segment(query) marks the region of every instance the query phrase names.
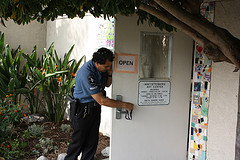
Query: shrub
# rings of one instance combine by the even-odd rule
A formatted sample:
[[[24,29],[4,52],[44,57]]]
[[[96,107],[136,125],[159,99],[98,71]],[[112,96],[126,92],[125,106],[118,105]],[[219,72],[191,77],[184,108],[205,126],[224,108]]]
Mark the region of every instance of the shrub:
[[[8,95],[5,95],[7,96],[3,99],[0,99],[0,135],[3,138],[9,136],[11,137],[12,130],[13,130],[15,125],[19,122],[21,117],[23,116],[22,111],[23,105],[25,104],[19,102],[16,104],[15,104],[13,99],[14,99],[12,94]]]
[[[18,139],[13,139],[15,140],[5,141],[0,144],[0,155],[2,155],[7,159],[14,159],[18,158],[23,155],[25,154],[23,153],[26,153],[21,150],[23,149],[27,146],[26,142],[19,142]]]
[[[2,155],[7,159],[14,159],[20,157],[23,153],[21,150],[27,145],[23,142],[19,142],[18,139],[14,139],[13,136],[15,125],[20,122],[20,118],[23,116],[22,111],[24,104],[20,102],[16,103],[15,103],[14,99],[14,95],[10,94],[5,96],[5,98],[1,98],[0,101],[0,155]]]
[[[65,132],[70,132],[71,126],[68,124],[62,124],[61,127],[62,131]]]
[[[14,51],[10,49],[10,47],[7,43],[4,48],[4,35],[0,30],[0,98],[2,99],[7,95],[11,93],[15,93],[12,100],[13,100],[16,104],[19,98],[20,101],[21,97],[21,94],[27,93],[30,91],[27,89],[23,87],[25,87],[27,82],[26,79],[28,70],[26,65],[23,65],[23,67],[20,67],[22,62],[22,57],[23,51],[20,50],[20,46]]]
[[[52,151],[55,152],[58,150],[58,147],[54,145],[53,140],[52,140],[49,138],[43,138],[39,139],[39,144],[40,146],[43,150],[43,155],[47,154],[47,153]]]
[[[34,124],[28,127],[29,132],[36,138],[38,136],[42,135],[43,129],[44,131],[44,126],[36,125],[34,122]]]

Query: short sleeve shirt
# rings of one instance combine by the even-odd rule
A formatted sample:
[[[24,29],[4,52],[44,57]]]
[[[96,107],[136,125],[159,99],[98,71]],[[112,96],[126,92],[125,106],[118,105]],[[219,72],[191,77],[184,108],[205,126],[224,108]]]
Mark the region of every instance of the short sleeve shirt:
[[[74,90],[73,95],[75,99],[79,99],[81,103],[86,103],[94,101],[94,99],[90,96],[92,95],[101,92],[104,94],[105,91],[104,91],[107,79],[107,72],[102,72],[98,71],[96,67],[94,62],[91,60],[87,62],[77,71],[76,78],[75,86]]]

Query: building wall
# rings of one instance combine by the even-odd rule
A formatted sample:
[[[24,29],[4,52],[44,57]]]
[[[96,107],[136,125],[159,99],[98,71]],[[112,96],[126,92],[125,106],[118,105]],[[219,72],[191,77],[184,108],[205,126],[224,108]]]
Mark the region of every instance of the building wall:
[[[47,38],[46,42],[48,48],[54,41],[54,46],[56,50],[59,55],[59,57],[63,57],[65,53],[67,53],[73,44],[74,45],[75,45],[71,56],[70,59],[73,58],[79,60],[83,55],[87,55],[87,60],[91,59],[91,54],[95,51],[96,47],[94,43],[96,39],[93,39],[93,34],[97,34],[91,28],[91,23],[94,23],[94,18],[91,16],[87,16],[82,19],[78,18],[70,19],[64,17],[60,18],[60,17],[54,21],[48,21],[47,26]]]
[[[211,90],[210,94],[209,115],[209,123],[207,153],[207,159],[212,160],[216,159],[227,160],[235,160],[235,148],[237,117],[238,100],[239,78],[239,72],[233,72],[234,68],[234,65],[223,62],[220,63],[213,63],[212,69]],[[239,28],[240,22],[240,12],[238,11],[240,6],[240,0],[232,0],[228,1],[216,2],[215,19],[215,24],[224,28],[228,29],[232,34],[238,38],[240,38],[240,32]]]
[[[192,49],[193,41],[188,37],[179,31],[173,34],[173,44],[171,70],[171,76],[170,80],[171,84],[170,103],[169,105],[154,106],[137,106],[138,92],[138,74],[119,73],[113,72],[113,99],[118,95],[123,95],[123,101],[128,101],[134,103],[133,120],[129,121],[125,120],[124,116],[119,120],[115,119],[115,111],[114,109],[112,123],[111,146],[111,153],[110,158],[113,160],[157,160],[161,159],[166,160],[185,160],[187,152],[188,119],[189,115],[189,108],[191,76]],[[160,30],[153,27],[149,27],[147,23],[137,26],[137,17],[133,16],[127,17],[118,16],[115,25],[115,52],[120,53],[139,54],[140,50],[140,31],[160,32]]]
[[[34,46],[36,45],[37,46],[37,50],[39,54],[42,54],[46,45],[46,23],[42,24],[36,21],[34,21],[28,24],[22,25],[15,24],[12,20],[8,20],[10,21],[5,21],[7,28],[2,25],[0,25],[0,31],[5,33],[5,44],[9,44],[12,49],[15,49],[20,45],[24,53],[29,53],[30,55],[32,51]]]

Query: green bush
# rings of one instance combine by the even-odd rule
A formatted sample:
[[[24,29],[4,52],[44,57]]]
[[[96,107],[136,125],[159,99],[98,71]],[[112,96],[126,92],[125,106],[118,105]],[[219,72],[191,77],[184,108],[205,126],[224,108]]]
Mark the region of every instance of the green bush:
[[[47,153],[52,151],[56,153],[56,152],[58,149],[58,147],[54,145],[53,140],[52,140],[49,138],[43,138],[39,139],[39,145],[41,149],[42,147],[43,151],[43,155],[47,154]],[[37,149],[37,146],[36,147]]]
[[[62,124],[61,127],[62,131],[65,132],[70,132],[71,126],[68,124]]]
[[[44,128],[44,126],[36,125],[34,122],[34,124],[28,127],[28,129],[31,135],[33,135],[35,138],[42,135]]]
[[[5,138],[3,137],[9,136],[7,137],[11,136],[12,132],[12,131],[17,123],[19,123],[20,119],[23,115],[22,110],[24,104],[19,102],[15,104],[14,102],[14,98],[12,94],[8,95],[5,96],[7,97],[0,99],[0,133],[0,137]]]
[[[22,60],[22,56],[23,52],[19,49],[21,48],[19,46],[15,51],[11,51],[10,47],[7,43],[5,47],[4,46],[4,34],[0,32],[0,98],[3,99],[7,95],[14,93],[13,98],[13,99],[15,103],[21,99],[21,94],[26,93],[30,90],[24,88],[26,85],[27,81],[26,80],[28,68],[25,64],[22,68],[20,67]]]
[[[12,159],[17,158],[23,154],[21,151],[22,148],[26,147],[25,143],[22,142],[20,143],[17,138],[16,140],[13,136],[15,125],[19,123],[22,116],[22,109],[24,104],[19,102],[16,105],[14,102],[14,98],[12,94],[8,95],[6,95],[5,98],[1,98],[0,101],[0,155],[2,155],[7,159]]]
[[[0,146],[0,154],[4,156],[7,159],[16,159],[25,154],[25,152],[21,151],[28,146],[27,145],[26,142],[19,142],[18,138],[13,140],[7,141],[2,142]]]

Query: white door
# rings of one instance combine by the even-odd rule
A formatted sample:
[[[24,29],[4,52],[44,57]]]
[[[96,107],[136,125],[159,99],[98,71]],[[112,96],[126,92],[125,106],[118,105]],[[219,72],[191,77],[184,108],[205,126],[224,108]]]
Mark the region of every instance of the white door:
[[[187,153],[188,127],[190,95],[192,52],[193,41],[181,32],[179,31],[172,34],[173,38],[172,40],[170,66],[170,77],[166,79],[160,79],[170,83],[169,100],[169,104],[164,103],[162,104],[140,106],[138,101],[139,91],[139,70],[135,73],[127,73],[113,72],[113,88],[112,97],[114,98],[118,95],[123,95],[123,101],[127,101],[135,104],[132,120],[126,120],[123,115],[121,119],[115,119],[115,109],[113,109],[112,121],[111,144],[110,159],[113,160],[185,160]],[[169,33],[165,32],[162,32],[158,29],[153,27],[149,27],[147,23],[144,25],[137,25],[137,16],[127,17],[118,16],[115,22],[115,53],[140,54],[141,44],[141,32]]]

